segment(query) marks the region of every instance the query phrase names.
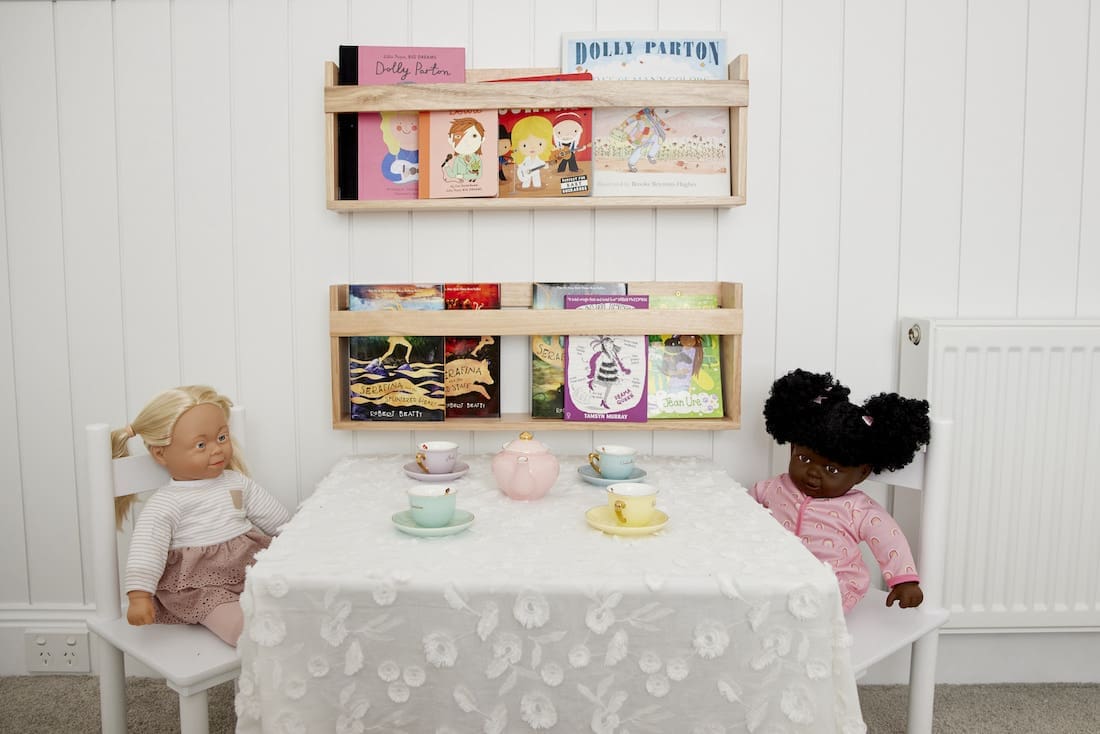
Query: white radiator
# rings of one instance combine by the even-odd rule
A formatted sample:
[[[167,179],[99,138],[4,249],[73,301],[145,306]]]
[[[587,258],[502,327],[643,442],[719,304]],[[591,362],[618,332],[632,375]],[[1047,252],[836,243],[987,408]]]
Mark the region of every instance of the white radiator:
[[[955,426],[944,599],[953,613],[949,627],[960,629],[1019,629],[1100,627],[1100,321],[994,321],[905,319],[900,330],[900,392],[906,396],[928,398],[933,415],[954,418]],[[906,527],[914,523],[915,508],[903,504],[900,492],[893,509]]]

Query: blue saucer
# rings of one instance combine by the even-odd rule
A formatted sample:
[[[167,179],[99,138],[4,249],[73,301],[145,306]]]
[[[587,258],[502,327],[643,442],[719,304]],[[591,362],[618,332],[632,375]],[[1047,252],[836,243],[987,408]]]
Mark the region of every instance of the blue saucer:
[[[591,466],[586,464],[581,466],[577,470],[583,480],[590,484],[598,486],[608,486],[612,484],[626,482],[638,482],[643,480],[647,475],[646,471],[635,466],[631,473],[627,478],[621,479],[611,479],[605,478],[596,473]]]

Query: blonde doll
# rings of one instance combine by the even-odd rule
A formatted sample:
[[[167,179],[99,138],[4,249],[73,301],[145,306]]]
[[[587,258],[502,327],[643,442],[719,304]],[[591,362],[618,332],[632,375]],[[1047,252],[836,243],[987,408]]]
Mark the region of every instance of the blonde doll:
[[[228,426],[231,401],[207,386],[182,386],[155,395],[129,426],[111,432],[114,458],[128,455],[127,440],[140,435],[152,458],[167,469],[172,480],[150,497],[135,524],[128,558],[124,585],[129,601],[127,619],[131,624],[170,623],[202,624],[234,647],[244,624],[239,602],[247,567],[257,551],[267,547],[275,533],[291,516],[277,500],[249,477],[242,459],[236,454]],[[134,498],[116,499],[116,518],[120,527]]]

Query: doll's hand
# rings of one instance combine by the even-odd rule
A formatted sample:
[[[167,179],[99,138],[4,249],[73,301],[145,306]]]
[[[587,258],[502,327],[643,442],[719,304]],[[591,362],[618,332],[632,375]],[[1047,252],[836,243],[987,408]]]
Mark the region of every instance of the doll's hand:
[[[904,608],[917,607],[923,602],[923,593],[917,582],[903,582],[893,587],[889,593],[886,602],[886,606],[892,606],[895,601],[899,602],[899,607]]]
[[[149,592],[141,591],[131,591],[127,594],[129,601],[129,605],[127,613],[127,621],[132,625],[140,625],[151,624],[154,622],[155,614],[152,596]]]

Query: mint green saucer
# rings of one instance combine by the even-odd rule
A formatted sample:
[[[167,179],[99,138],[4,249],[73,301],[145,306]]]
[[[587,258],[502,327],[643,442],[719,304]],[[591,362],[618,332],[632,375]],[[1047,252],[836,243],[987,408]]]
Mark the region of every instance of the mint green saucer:
[[[407,534],[420,537],[436,537],[452,535],[461,532],[474,523],[475,516],[468,511],[457,509],[450,523],[441,527],[423,527],[415,523],[409,510],[402,511],[394,514],[391,519],[397,529]]]

